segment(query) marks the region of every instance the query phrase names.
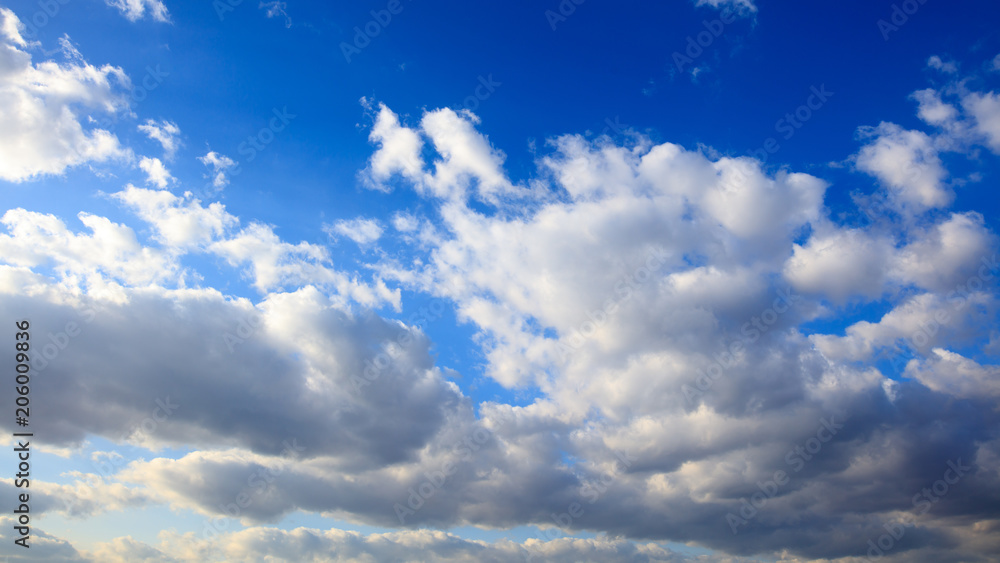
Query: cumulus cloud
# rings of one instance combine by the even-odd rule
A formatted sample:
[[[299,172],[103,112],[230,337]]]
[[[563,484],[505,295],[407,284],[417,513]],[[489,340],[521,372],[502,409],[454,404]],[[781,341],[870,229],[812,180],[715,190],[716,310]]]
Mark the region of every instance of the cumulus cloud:
[[[855,166],[886,189],[903,217],[864,227],[837,224],[826,205],[827,181],[796,170],[769,171],[753,158],[729,158],[636,134],[621,142],[567,134],[547,141],[533,178],[518,186],[508,180],[504,157],[473,113],[429,109],[411,127],[380,103],[369,138],[374,151],[361,177],[374,187],[415,192],[420,215],[400,211],[391,219],[396,233],[365,217],[333,224],[329,231],[368,243],[399,233],[409,261],[380,255],[369,283],[337,268],[326,246],[283,239],[278,228],[256,221],[242,222],[221,204],[130,185],[110,197],[146,224],[141,230],[91,214],[79,214],[85,233],[54,216],[16,208],[3,215],[0,239],[0,316],[13,319],[27,309],[38,326],[80,325],[71,344],[37,360],[44,374],[34,385],[52,415],[38,418],[37,431],[56,447],[74,447],[93,435],[118,443],[136,441],[155,455],[133,460],[102,482],[80,473],[71,484],[41,485],[42,500],[77,499],[84,513],[103,509],[83,502],[82,483],[105,488],[113,510],[158,504],[218,521],[243,494],[253,499],[236,513],[245,531],[165,533],[156,547],[124,536],[83,551],[59,543],[68,560],[255,560],[259,559],[586,560],[738,561],[754,555],[791,560],[857,559],[900,516],[914,519],[889,561],[985,560],[995,549],[1000,501],[997,370],[980,348],[997,321],[997,239],[983,216],[951,210],[947,171],[936,136],[886,123],[863,131]],[[473,329],[485,376],[525,398],[519,405],[472,401],[435,359],[434,344],[421,326],[443,315],[445,305]],[[243,271],[256,301],[185,283],[181,259],[196,252]],[[598,538],[480,542],[420,528],[473,526],[496,529],[524,526],[608,533]],[[262,527],[297,511],[402,530],[387,534]],[[951,462],[967,468],[947,497],[921,513],[912,498],[942,479]],[[401,289],[424,293],[445,303],[436,313],[403,314]],[[941,93],[921,95],[919,110],[929,123],[956,120]],[[679,541],[724,552],[718,556],[686,556],[647,541]],[[161,404],[175,405],[155,431],[136,436],[135,427]],[[186,448],[171,455],[154,454],[166,445]]]
[[[871,139],[870,143],[862,147],[856,158],[856,164],[859,169],[876,177],[889,189],[899,209],[920,212],[949,205],[955,194],[943,183],[947,175],[931,137],[922,131],[906,130],[895,124],[883,122],[877,127],[863,127],[858,131],[863,139]]]
[[[153,226],[159,241],[168,246],[178,248],[201,247],[221,238],[226,231],[240,223],[237,218],[226,212],[223,204],[216,202],[204,208],[198,200],[187,197],[183,198],[173,195],[170,191],[141,189],[128,184],[126,189],[111,196],[132,209],[144,220]]]
[[[166,187],[175,180],[166,168],[164,164],[157,158],[144,157],[139,161],[139,166],[147,175],[147,183],[155,185],[161,189]]]
[[[1,8],[0,13],[0,27],[3,31],[4,45],[0,52],[0,127],[6,132],[0,142],[0,179],[19,182],[50,174],[62,174],[67,168],[90,162],[103,162],[112,159],[128,160],[131,154],[111,132],[99,128],[85,129],[82,124],[91,113],[113,114],[127,109],[129,105],[123,93],[131,83],[121,68],[108,65],[98,67],[81,60],[33,62],[25,41],[18,32],[23,26],[11,9]]]
[[[379,109],[369,139],[379,145],[361,178],[374,189],[388,190],[386,180],[395,174],[399,174],[422,192],[443,199],[460,199],[473,192],[479,199],[496,204],[501,196],[528,195],[527,189],[511,184],[501,169],[505,155],[493,147],[487,138],[473,129],[479,118],[466,111],[460,115],[449,109],[440,109],[428,112],[421,119],[419,129],[412,129],[401,124],[397,115],[383,104],[379,104]],[[421,156],[423,137],[429,139],[439,157],[427,166]],[[367,100],[362,99],[363,105],[371,105]]]

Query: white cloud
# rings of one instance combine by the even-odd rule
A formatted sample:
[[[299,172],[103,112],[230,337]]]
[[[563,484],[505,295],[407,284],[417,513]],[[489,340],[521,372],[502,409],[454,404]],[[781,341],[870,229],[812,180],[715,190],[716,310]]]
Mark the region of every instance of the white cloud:
[[[186,248],[203,247],[222,237],[227,230],[239,224],[238,219],[225,211],[225,206],[217,202],[204,207],[196,200],[177,197],[168,191],[140,189],[128,184],[126,189],[111,196],[133,209],[144,220],[154,226],[157,239],[167,246],[180,249]]]
[[[19,47],[28,47],[26,40],[22,37],[21,32],[24,28],[23,24],[9,8],[0,8],[0,18],[3,18],[0,22],[0,30],[7,42]]]
[[[324,230],[333,236],[338,235],[345,236],[350,239],[361,245],[367,245],[379,239],[383,233],[383,229],[377,220],[360,217],[350,220],[341,220],[332,225],[324,226]]]
[[[474,125],[479,119],[469,112],[456,113],[449,109],[439,109],[425,113],[420,122],[420,129],[416,130],[401,125],[398,116],[383,104],[379,104],[379,111],[368,140],[379,144],[361,178],[373,189],[388,190],[386,180],[397,173],[412,183],[420,193],[431,194],[440,199],[463,199],[472,193],[485,202],[496,204],[501,196],[517,195],[523,197],[530,195],[528,191],[512,184],[505,176],[501,168],[506,155],[493,147],[485,136],[475,130]],[[422,135],[427,137],[440,157],[425,167],[421,154],[423,145]],[[369,101],[362,99],[363,105],[368,105]]]
[[[785,265],[784,274],[798,291],[824,295],[838,302],[854,295],[861,295],[871,298],[880,296],[883,292],[888,260],[894,250],[892,241],[872,236],[860,230],[838,230],[827,235],[813,235],[805,246],[795,245],[794,254]]]
[[[53,215],[41,214],[19,208],[7,211],[0,220],[10,234],[0,234],[0,252],[7,264],[30,267],[51,267],[59,276],[86,280],[90,284],[104,285],[102,275],[132,285],[145,285],[163,280],[174,273],[176,266],[161,252],[140,245],[133,230],[125,225],[112,222],[106,218],[84,213],[78,214],[78,219],[92,234],[78,234],[71,232],[61,220]]]
[[[753,0],[696,0],[696,6],[708,6],[717,9],[731,8],[742,14],[753,13],[757,12],[757,8]]]
[[[0,27],[4,30],[5,44],[0,50],[0,129],[6,132],[0,139],[0,179],[18,183],[44,174],[62,174],[66,168],[90,162],[102,162],[111,159],[128,160],[131,152],[121,146],[117,137],[106,130],[95,128],[84,131],[79,114],[90,111],[112,114],[129,106],[121,91],[129,86],[129,79],[120,68],[107,65],[98,68],[83,61],[60,63],[48,61],[33,64],[31,55],[21,48],[27,45],[16,31],[21,24],[9,9],[2,9]]]
[[[139,166],[147,175],[147,183],[155,185],[160,188],[166,188],[169,184],[175,180],[160,160],[156,158],[143,157],[139,162]]]
[[[958,72],[958,67],[954,61],[945,61],[940,56],[934,55],[927,60],[927,66],[946,74],[954,74]]]
[[[919,102],[918,115],[923,121],[929,124],[939,126],[946,126],[950,123],[954,122],[958,115],[958,110],[952,105],[943,102],[939,92],[933,89],[929,88],[912,93],[915,100]]]
[[[158,141],[164,149],[165,156],[168,160],[172,158],[180,145],[179,137],[180,133],[179,127],[174,123],[166,120],[162,120],[158,123],[151,119],[147,119],[145,123],[138,126],[138,130],[144,133],[151,139]]]
[[[893,276],[903,284],[913,284],[919,287],[944,293],[976,276],[984,258],[990,256],[997,245],[996,236],[985,227],[983,217],[975,212],[951,214],[948,218],[923,231],[914,229],[912,242],[901,248],[892,263]]]
[[[384,104],[380,104],[375,123],[369,136],[369,141],[379,144],[379,149],[371,156],[365,177],[371,187],[383,190],[387,189],[385,183],[392,175],[398,173],[413,182],[419,182],[423,174],[423,164],[420,155],[423,144],[418,133],[408,128],[401,126],[397,115],[389,110]]]
[[[987,139],[989,146],[994,153],[1000,154],[1000,95],[990,92],[985,94],[973,92],[967,95],[963,100],[963,106],[968,114],[973,118],[976,130]]]
[[[117,8],[129,21],[136,21],[145,17],[147,13],[153,20],[161,22],[170,22],[170,15],[168,10],[161,0],[105,0],[106,4],[111,7]]]
[[[931,137],[921,131],[905,130],[895,124],[883,122],[877,127],[864,127],[858,130],[863,139],[874,139],[864,146],[856,156],[855,162],[859,169],[876,177],[888,188],[898,209],[920,213],[930,208],[944,207],[951,203],[955,194],[943,183],[947,175]]]
[[[416,230],[419,226],[419,220],[413,215],[406,213],[396,213],[392,219],[392,223],[395,229],[401,232],[411,232]]]
[[[1000,398],[1000,366],[992,365],[981,365],[956,353],[939,348],[933,348],[931,357],[924,362],[914,361],[907,366],[906,375],[917,379],[932,389],[952,396],[973,399],[989,397],[995,399]]]
[[[220,189],[229,184],[229,179],[226,174],[228,170],[236,166],[235,161],[228,157],[210,150],[207,154],[198,158],[204,165],[212,167],[212,181],[213,187]]]

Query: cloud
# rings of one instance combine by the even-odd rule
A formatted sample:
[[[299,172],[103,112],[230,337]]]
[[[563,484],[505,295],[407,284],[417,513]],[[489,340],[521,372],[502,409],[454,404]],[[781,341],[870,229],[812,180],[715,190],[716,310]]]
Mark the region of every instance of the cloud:
[[[147,183],[155,185],[160,188],[166,188],[169,184],[175,180],[160,160],[156,158],[143,157],[139,162],[139,166],[147,175]]]
[[[110,280],[131,285],[143,285],[163,280],[175,273],[176,265],[163,252],[141,246],[131,228],[102,217],[80,212],[78,219],[92,233],[77,234],[70,231],[63,221],[53,215],[33,212],[18,208],[7,211],[0,220],[10,234],[0,234],[0,249],[7,264],[40,269],[51,268],[54,273],[66,279],[85,280],[95,290],[103,286]]]
[[[1000,95],[993,92],[987,93],[971,93],[963,99],[963,105],[967,113],[973,118],[976,130],[986,138],[989,146],[994,153],[1000,154]]]
[[[927,66],[946,74],[954,74],[958,72],[957,64],[953,61],[946,61],[936,55],[932,55],[927,62]]]
[[[178,197],[167,191],[141,189],[129,184],[124,190],[111,196],[135,211],[144,220],[153,226],[158,240],[167,246],[180,249],[206,246],[211,242],[221,239],[227,230],[238,225],[239,220],[225,211],[225,206],[217,202],[204,207],[197,200]]]
[[[386,191],[388,178],[397,173],[412,183],[420,193],[432,194],[441,199],[461,199],[471,192],[483,201],[497,204],[502,196],[529,197],[530,192],[509,182],[501,168],[506,155],[492,147],[486,137],[475,131],[474,125],[479,119],[466,110],[460,115],[449,109],[439,109],[425,113],[420,122],[420,128],[416,130],[401,125],[398,116],[383,104],[379,104],[379,110],[368,140],[380,145],[369,161],[369,165],[362,173],[362,179],[369,187]],[[439,158],[426,166],[421,156],[423,145],[422,136],[429,139]],[[363,106],[370,103],[362,99]]]
[[[949,206],[955,194],[943,183],[947,175],[931,137],[920,131],[903,129],[896,124],[884,122],[876,127],[863,127],[858,130],[862,139],[873,139],[862,148],[854,160],[858,169],[875,176],[888,188],[898,209],[920,213],[930,208]]]
[[[151,18],[156,21],[170,23],[170,15],[167,8],[161,0],[105,0],[106,4],[111,7],[116,8],[130,21],[134,22],[144,18],[148,12]]]
[[[151,119],[147,119],[145,123],[138,126],[138,130],[144,133],[151,139],[158,141],[164,149],[165,156],[168,160],[172,158],[180,145],[179,137],[180,133],[179,127],[174,123],[166,120],[162,120],[158,123]]]
[[[229,184],[229,178],[225,175],[228,170],[235,167],[236,163],[230,158],[210,150],[207,154],[198,158],[204,165],[212,168],[212,183],[213,187],[220,189]]]
[[[267,9],[266,14],[268,18],[283,17],[285,20],[285,27],[290,28],[292,24],[292,20],[287,13],[287,2],[275,0],[264,2],[263,0],[259,5],[259,9]]]
[[[887,263],[894,250],[892,242],[883,238],[875,238],[859,229],[836,230],[826,236],[811,236],[806,246],[796,244],[793,255],[785,265],[784,274],[798,291],[825,295],[839,302],[853,295],[861,295],[871,298],[880,296],[884,290]]]
[[[411,232],[416,230],[419,226],[419,220],[415,217],[407,213],[398,213],[393,216],[392,221],[393,227],[400,232]]]
[[[730,8],[735,9],[737,13],[746,15],[757,12],[757,7],[753,0],[696,0],[696,6],[708,6],[715,9],[723,9]]]
[[[862,131],[856,177],[884,187],[899,213],[862,226],[837,222],[826,204],[827,180],[790,169],[770,171],[752,157],[731,158],[635,134],[619,142],[569,134],[546,140],[532,177],[516,185],[476,116],[444,109],[426,110],[412,128],[381,103],[369,137],[374,151],[361,177],[379,188],[412,191],[420,201],[391,219],[395,232],[366,217],[335,223],[329,231],[371,242],[398,235],[406,259],[380,255],[367,282],[339,268],[326,246],[285,240],[277,227],[236,217],[221,204],[130,185],[110,196],[144,225],[81,213],[82,232],[55,216],[14,208],[0,219],[0,318],[31,312],[33,324],[46,327],[35,386],[53,416],[39,418],[37,431],[54,447],[72,448],[93,435],[150,449],[101,482],[77,473],[72,482],[41,486],[42,499],[79,499],[83,514],[103,509],[83,502],[82,482],[106,488],[113,510],[158,505],[203,516],[207,525],[232,516],[250,529],[164,534],[156,547],[123,536],[79,553],[66,544],[66,556],[102,560],[418,559],[688,560],[738,561],[751,555],[800,560],[855,559],[904,514],[916,522],[886,561],[977,560],[994,552],[1000,488],[997,390],[988,334],[997,325],[997,239],[984,216],[952,209],[943,150],[970,155],[973,141],[941,125],[934,135],[886,123]],[[447,311],[472,328],[482,373],[519,398],[518,405],[472,401],[436,360],[427,324]],[[475,526],[494,529],[527,526],[608,533],[599,538],[479,542],[421,528]],[[262,528],[296,511],[402,530],[388,534]],[[243,288],[205,286],[185,257],[207,256],[243,272],[255,301],[232,294]],[[921,117],[943,125],[964,119],[951,91],[917,96]],[[942,479],[950,461],[970,467],[945,500],[920,513],[912,498]],[[402,289],[437,299],[438,313],[403,311]],[[727,554],[689,557],[643,541],[678,541]],[[147,433],[141,423],[169,403],[171,411]],[[210,152],[201,161],[212,167],[224,157]],[[232,513],[242,494],[253,500]]]
[[[379,239],[383,233],[383,229],[377,220],[360,217],[350,220],[341,220],[332,225],[328,225],[324,226],[324,230],[332,236],[340,235],[348,238],[354,241],[360,245],[367,245]]]
[[[0,152],[5,156],[0,162],[0,179],[12,182],[21,182],[41,176],[62,174],[67,168],[91,162],[103,162],[111,159],[126,160],[131,158],[131,152],[120,145],[118,138],[107,130],[96,128],[85,130],[81,124],[81,114],[89,116],[91,112],[110,114],[129,108],[122,92],[129,87],[130,81],[121,68],[108,65],[96,67],[82,60],[63,63],[48,61],[33,63],[31,54],[24,49],[28,45],[19,34],[22,24],[8,8],[0,10],[0,26],[4,31],[4,48],[0,49],[0,78],[5,86],[0,91],[0,129],[7,132],[0,141]]]

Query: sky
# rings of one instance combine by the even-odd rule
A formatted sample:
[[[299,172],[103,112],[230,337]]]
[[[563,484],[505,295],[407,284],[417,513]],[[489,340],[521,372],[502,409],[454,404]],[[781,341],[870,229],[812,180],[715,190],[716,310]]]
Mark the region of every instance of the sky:
[[[983,0],[848,0],[834,4],[765,0],[671,0],[656,3],[562,0],[450,3],[404,0],[337,2],[222,0],[0,0],[0,339],[5,365],[0,465],[0,558],[13,562],[417,561],[566,562],[1000,562],[1000,236],[1000,33],[1000,5]]]

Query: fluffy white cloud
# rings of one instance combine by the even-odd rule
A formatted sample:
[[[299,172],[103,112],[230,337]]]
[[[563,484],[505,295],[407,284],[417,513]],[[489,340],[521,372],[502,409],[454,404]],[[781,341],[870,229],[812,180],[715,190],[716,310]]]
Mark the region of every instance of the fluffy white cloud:
[[[440,109],[428,112],[421,118],[419,131],[400,125],[398,116],[383,104],[379,104],[379,110],[369,139],[379,145],[362,176],[368,185],[377,189],[387,190],[386,180],[394,174],[399,174],[414,184],[420,193],[431,194],[440,199],[464,199],[471,192],[484,201],[496,204],[501,196],[517,195],[523,197],[531,194],[525,189],[511,184],[501,169],[505,155],[493,147],[485,136],[476,131],[474,127],[479,119],[466,110],[460,115],[449,109]],[[439,157],[428,166],[424,164],[421,154],[423,144],[422,135],[429,139]],[[366,107],[371,104],[363,98],[362,102]]]
[[[966,111],[974,120],[976,130],[986,138],[990,147],[995,153],[1000,154],[1000,95],[993,92],[985,93],[973,93],[967,95],[963,100],[963,105]]]
[[[895,124],[883,122],[876,128],[864,127],[859,130],[862,137],[873,140],[861,149],[856,158],[856,164],[859,169],[876,177],[889,189],[900,210],[910,209],[916,212],[922,212],[929,208],[945,207],[954,199],[954,193],[943,183],[947,175],[931,137],[921,131],[905,130]]]
[[[139,161],[139,166],[147,175],[147,183],[155,185],[161,189],[166,187],[175,180],[166,168],[164,164],[157,158],[144,157]]]
[[[7,8],[0,8],[0,27],[3,31],[4,42],[0,49],[0,129],[6,132],[0,140],[0,179],[19,183],[44,174],[61,174],[68,167],[111,159],[130,159],[130,152],[121,146],[117,137],[106,130],[95,128],[85,130],[81,124],[81,112],[97,112],[111,114],[129,107],[122,91],[131,83],[121,68],[108,65],[97,67],[78,59],[62,63],[47,61],[33,63],[27,44],[17,31],[23,26],[15,14]]]
[[[401,126],[398,116],[383,104],[379,104],[379,109],[375,123],[369,136],[369,141],[379,144],[379,148],[371,157],[369,166],[364,175],[370,186],[378,189],[387,190],[385,183],[393,174],[399,173],[411,181],[419,182],[422,176],[423,163],[420,155],[423,144],[418,133],[408,128]],[[369,104],[366,100],[362,99],[363,104]]]
[[[344,236],[354,241],[360,245],[367,245],[379,239],[382,235],[383,229],[378,221],[374,219],[360,217],[349,220],[341,220],[331,225],[324,226],[324,230],[332,236]]]
[[[170,15],[167,8],[161,0],[105,0],[106,4],[111,7],[116,8],[130,21],[136,21],[145,17],[147,13],[153,20],[161,22],[170,22]]]
[[[935,348],[930,358],[924,362],[914,361],[907,366],[906,375],[917,379],[931,389],[953,396],[969,399],[1000,398],[1000,366],[992,365],[982,365],[951,351]]]
[[[7,264],[32,268],[49,268],[62,278],[81,279],[91,284],[104,284],[102,275],[129,285],[144,285],[164,280],[175,273],[177,267],[163,252],[142,246],[131,227],[113,222],[105,218],[85,213],[78,214],[78,219],[92,234],[77,234],[69,230],[63,221],[53,215],[32,212],[20,208],[7,211],[0,220],[10,234],[0,234],[0,252]]]
[[[879,296],[883,291],[888,261],[894,250],[891,240],[874,237],[860,229],[836,230],[825,236],[813,235],[805,246],[795,245],[794,253],[785,266],[784,273],[796,289],[802,292],[826,295],[838,302],[853,295],[862,295],[870,298]]]
[[[203,247],[219,238],[230,228],[239,224],[238,219],[225,211],[225,206],[217,202],[205,207],[198,201],[189,197],[181,198],[168,191],[142,189],[128,184],[126,189],[111,196],[133,209],[144,220],[152,225],[159,240],[167,246],[180,248]]]

